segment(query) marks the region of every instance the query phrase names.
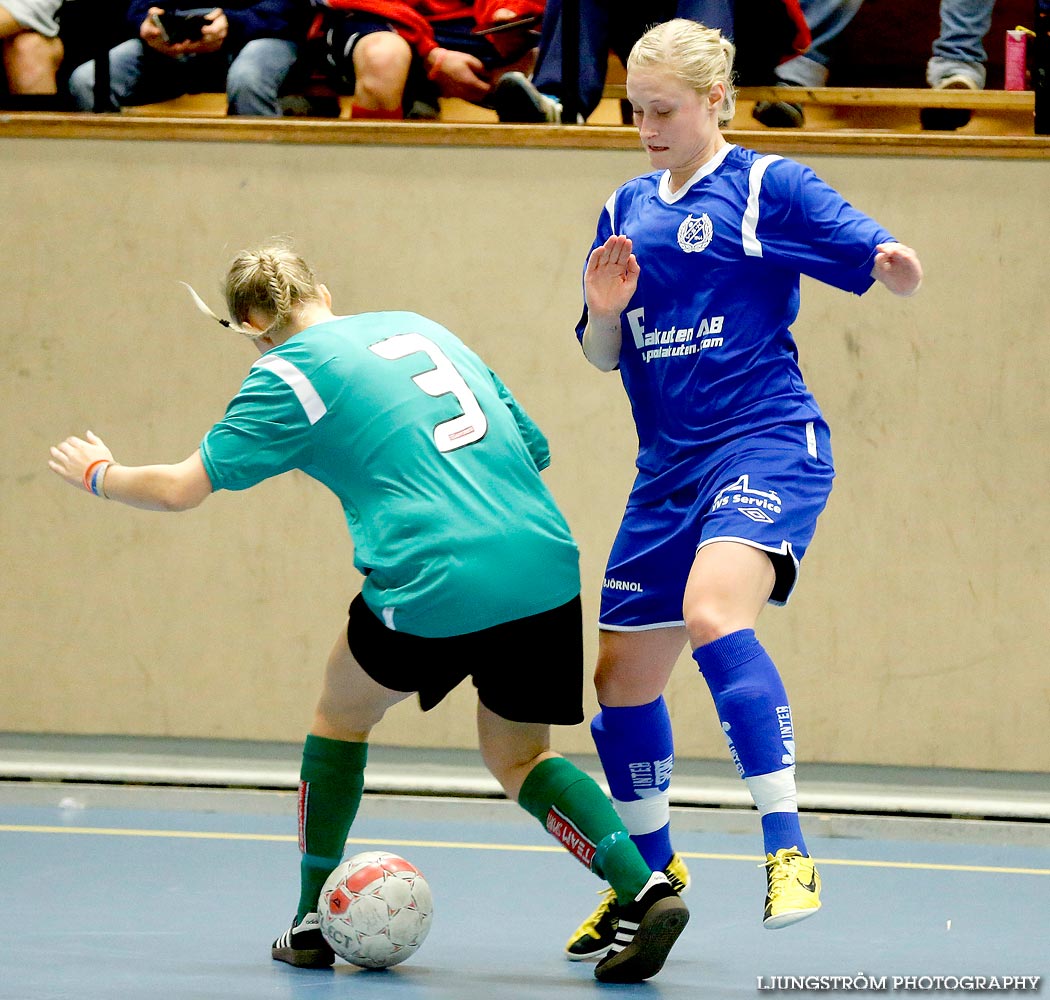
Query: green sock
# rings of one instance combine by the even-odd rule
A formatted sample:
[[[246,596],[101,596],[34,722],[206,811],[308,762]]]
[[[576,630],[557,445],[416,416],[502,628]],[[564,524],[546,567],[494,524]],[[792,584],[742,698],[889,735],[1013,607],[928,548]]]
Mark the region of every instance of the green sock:
[[[348,833],[358,810],[364,788],[364,770],[367,759],[367,743],[353,743],[311,735],[306,736],[302,758],[299,795],[299,832],[301,892],[297,916],[297,921],[316,909],[320,892],[329,874],[341,862]]]
[[[532,815],[583,864],[610,883],[621,903],[627,903],[634,899],[653,873],[631,840],[614,808],[596,783],[565,758],[555,757],[542,761],[527,776],[519,794],[519,804]]]

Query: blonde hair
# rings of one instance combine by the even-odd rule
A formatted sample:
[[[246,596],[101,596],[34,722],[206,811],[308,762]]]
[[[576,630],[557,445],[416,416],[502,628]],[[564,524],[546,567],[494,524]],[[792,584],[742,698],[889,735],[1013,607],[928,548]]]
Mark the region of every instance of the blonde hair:
[[[728,124],[735,114],[736,92],[733,85],[733,65],[736,47],[716,29],[708,28],[696,21],[682,18],[677,18],[656,25],[648,30],[633,46],[627,61],[628,74],[634,69],[664,67],[699,94],[706,95],[714,84],[721,83],[725,85],[725,97],[719,110],[718,120],[720,125]]]
[[[225,295],[230,316],[239,328],[254,315],[269,319],[268,327],[254,336],[282,333],[303,303],[323,301],[314,271],[286,240],[277,238],[256,249],[242,250],[230,264],[225,283]]]

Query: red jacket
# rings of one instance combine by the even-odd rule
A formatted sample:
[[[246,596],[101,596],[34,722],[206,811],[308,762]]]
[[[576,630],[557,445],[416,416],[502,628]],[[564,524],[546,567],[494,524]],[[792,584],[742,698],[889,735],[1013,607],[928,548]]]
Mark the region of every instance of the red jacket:
[[[543,15],[546,0],[434,0],[321,0],[328,8],[372,15],[390,22],[420,56],[424,57],[437,46],[430,22],[471,17],[482,27],[492,26],[495,11],[502,8],[513,10],[517,16]],[[747,0],[743,3],[737,0],[737,28],[738,68],[743,78],[751,75],[751,57],[765,68],[768,59],[773,65],[806,51],[811,43],[810,31],[797,0]],[[763,79],[741,79],[743,84],[767,82]]]
[[[811,31],[801,7],[799,0],[783,0],[787,17],[794,27],[794,36],[792,40],[793,52],[784,56],[785,60],[794,56],[805,53],[809,48],[812,42]]]

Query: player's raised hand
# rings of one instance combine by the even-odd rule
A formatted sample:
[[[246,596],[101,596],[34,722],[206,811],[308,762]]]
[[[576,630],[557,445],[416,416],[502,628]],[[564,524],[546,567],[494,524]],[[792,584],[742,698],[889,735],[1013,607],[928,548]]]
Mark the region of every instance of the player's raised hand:
[[[632,241],[627,236],[613,235],[603,245],[594,249],[589,257],[584,280],[588,311],[593,317],[618,316],[626,308],[637,287],[640,268],[632,250]]]
[[[85,474],[89,467],[100,462],[113,462],[112,452],[93,431],[87,430],[84,439],[72,436],[50,449],[49,467],[71,485],[83,489],[91,489],[85,483]]]
[[[892,293],[902,296],[910,296],[918,290],[922,282],[923,272],[916,250],[899,243],[883,243],[876,247],[877,252],[871,277],[883,283]]]

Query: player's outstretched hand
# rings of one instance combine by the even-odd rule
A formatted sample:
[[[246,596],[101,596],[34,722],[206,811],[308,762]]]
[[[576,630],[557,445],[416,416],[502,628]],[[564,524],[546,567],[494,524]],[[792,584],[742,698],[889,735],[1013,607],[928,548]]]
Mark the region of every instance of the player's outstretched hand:
[[[84,476],[86,470],[93,463],[99,461],[113,461],[112,452],[93,431],[87,430],[84,439],[72,436],[50,449],[51,458],[48,463],[50,468],[72,486],[85,489]]]
[[[881,282],[893,293],[902,296],[912,296],[921,287],[923,272],[916,250],[899,243],[885,243],[877,246],[872,277]]]
[[[632,250],[632,241],[627,236],[613,235],[601,246],[594,249],[589,257],[584,280],[588,311],[592,317],[618,317],[627,306],[637,287],[640,268]]]

